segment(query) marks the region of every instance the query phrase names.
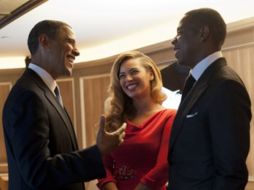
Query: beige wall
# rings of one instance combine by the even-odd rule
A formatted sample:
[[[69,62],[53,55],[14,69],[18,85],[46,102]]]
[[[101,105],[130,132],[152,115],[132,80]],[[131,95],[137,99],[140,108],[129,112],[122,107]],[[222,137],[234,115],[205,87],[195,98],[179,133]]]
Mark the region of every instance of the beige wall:
[[[114,57],[110,57],[102,60],[75,65],[73,76],[69,78],[59,79],[58,81],[66,108],[67,109],[74,124],[80,147],[85,147],[94,143],[97,130],[97,124],[99,120],[99,116],[103,113],[103,103],[107,95],[107,89],[109,82],[109,73]],[[223,52],[228,61],[228,64],[237,71],[245,83],[253,103],[254,101],[254,48],[254,31],[253,27],[240,27],[229,32],[223,50]],[[160,67],[162,67],[170,63],[174,59],[174,55],[170,41],[168,41],[140,49],[145,53],[152,57],[157,62]],[[0,71],[0,117],[2,117],[2,108],[5,100],[11,87],[15,82],[18,77],[23,71],[23,69],[18,69],[14,70],[6,70]],[[254,134],[253,121],[252,119],[251,128],[251,144],[250,151],[247,162],[250,176],[250,180],[254,181]],[[6,158],[2,128],[2,124],[0,124],[0,173],[7,173]],[[253,182],[250,182],[246,190],[250,190],[253,186]],[[94,189],[94,185],[87,184],[90,188],[88,189]],[[252,104],[252,112],[254,113],[254,107]]]

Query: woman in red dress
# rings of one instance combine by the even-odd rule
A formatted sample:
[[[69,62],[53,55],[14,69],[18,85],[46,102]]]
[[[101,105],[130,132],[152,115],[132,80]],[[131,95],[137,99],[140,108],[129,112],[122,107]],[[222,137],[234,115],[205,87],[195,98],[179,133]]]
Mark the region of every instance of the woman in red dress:
[[[121,126],[122,122],[127,122],[126,135],[123,144],[121,145],[110,154],[104,158],[104,164],[108,175],[104,179],[99,179],[98,187],[103,190],[166,190],[165,184],[168,178],[168,167],[167,163],[168,145],[171,127],[175,114],[175,110],[166,109],[161,105],[166,97],[161,91],[162,84],[160,71],[152,59],[140,52],[136,51],[131,51],[119,55],[113,65],[111,72],[111,80],[109,90],[110,95],[108,99],[105,111],[106,123],[106,129],[110,131],[115,130],[116,126]]]

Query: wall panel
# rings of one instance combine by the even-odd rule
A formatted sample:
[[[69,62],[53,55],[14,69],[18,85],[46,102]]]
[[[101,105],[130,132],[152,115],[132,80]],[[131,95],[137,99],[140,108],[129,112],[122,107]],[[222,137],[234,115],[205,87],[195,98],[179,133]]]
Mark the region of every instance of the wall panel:
[[[84,81],[82,83],[83,98],[83,102],[82,106],[84,107],[83,111],[84,115],[84,125],[86,137],[85,143],[87,147],[95,143],[95,139],[98,129],[99,119],[101,115],[103,112],[104,102],[107,96],[107,90],[109,83],[109,75],[99,75],[97,76],[89,77],[85,77],[80,80]]]
[[[0,127],[0,173],[4,173],[7,172],[7,158],[5,146],[3,131],[2,118],[4,104],[9,93],[11,88],[11,83],[1,82],[0,85],[0,120],[1,118]]]

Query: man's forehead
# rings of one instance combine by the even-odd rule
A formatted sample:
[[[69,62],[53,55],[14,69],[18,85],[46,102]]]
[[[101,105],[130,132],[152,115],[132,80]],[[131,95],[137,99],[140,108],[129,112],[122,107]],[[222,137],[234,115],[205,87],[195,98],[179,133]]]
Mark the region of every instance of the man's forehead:
[[[74,33],[72,29],[69,25],[65,25],[61,28],[64,30],[68,32],[69,33]]]
[[[178,30],[187,29],[185,28],[189,29],[193,29],[197,27],[196,26],[190,19],[185,16],[186,17],[182,17],[184,18],[180,21],[178,26],[177,29]]]
[[[183,23],[181,22],[178,24],[177,31],[181,30],[185,27]]]
[[[69,37],[74,38],[75,38],[75,34],[71,27],[67,25],[68,26],[64,26],[62,27],[62,31],[65,31],[63,32],[69,36]]]

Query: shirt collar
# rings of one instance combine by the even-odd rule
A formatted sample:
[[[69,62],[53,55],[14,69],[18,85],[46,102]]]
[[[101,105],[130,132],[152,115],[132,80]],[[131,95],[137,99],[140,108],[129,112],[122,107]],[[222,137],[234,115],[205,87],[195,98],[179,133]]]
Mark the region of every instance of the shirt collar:
[[[35,64],[31,63],[28,66],[28,68],[32,70],[38,74],[39,76],[48,87],[53,93],[54,95],[54,89],[56,88],[57,84],[55,80],[53,78],[47,71]]]
[[[216,60],[222,57],[223,57],[222,52],[220,51],[216,51],[218,52],[215,52],[211,54],[202,60],[192,69],[191,69],[190,73],[196,80],[197,81],[207,68]]]

